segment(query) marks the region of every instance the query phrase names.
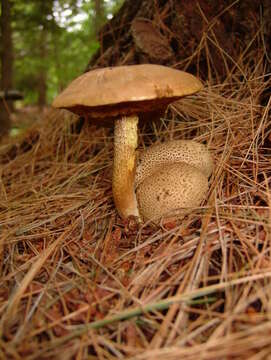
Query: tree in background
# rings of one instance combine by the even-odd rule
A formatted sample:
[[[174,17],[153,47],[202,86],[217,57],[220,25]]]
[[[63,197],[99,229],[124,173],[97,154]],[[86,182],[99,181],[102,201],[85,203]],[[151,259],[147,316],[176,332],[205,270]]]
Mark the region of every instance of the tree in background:
[[[12,89],[13,85],[13,48],[12,37],[11,14],[11,4],[10,0],[2,0],[1,5],[1,85],[1,89],[5,91]],[[5,134],[9,131],[11,125],[9,113],[12,109],[12,101],[6,101],[0,100],[0,137]]]
[[[113,16],[113,12],[117,11],[123,0],[12,0],[2,0],[1,26],[2,32],[2,51],[1,55],[2,71],[2,88],[9,89],[12,85],[24,94],[24,104],[35,104],[42,108],[52,100],[72,79],[81,74],[86,70],[88,59],[98,50],[98,36],[99,30],[104,23]],[[4,128],[3,123],[0,127]]]
[[[14,9],[13,15],[15,38],[16,38],[15,47],[15,80],[19,88],[24,91],[27,103],[37,103],[42,109],[47,103],[47,93],[50,68],[54,66],[53,45],[54,34],[58,32],[58,25],[53,15],[55,1],[51,0],[31,0],[26,3],[23,1],[17,0]]]
[[[22,90],[28,103],[38,103],[41,107],[52,100],[55,95],[60,91],[75,77],[79,75],[85,70],[89,58],[98,49],[97,34],[100,28],[105,22],[120,1],[88,0],[30,0],[26,2],[22,0],[16,0],[14,7],[14,30],[16,38],[15,49],[15,81],[20,90]]]
[[[39,38],[39,56],[38,79],[38,104],[41,109],[47,104],[47,78],[48,68],[47,64],[48,52],[48,39],[50,28],[53,10],[53,0],[48,0],[44,1],[40,0],[35,3],[37,10],[41,13],[40,20],[39,30],[40,29],[38,36]]]
[[[95,35],[98,36],[99,31],[101,27],[105,22],[106,18],[105,9],[105,5],[103,0],[94,0],[94,11],[95,11],[93,24],[94,30]]]

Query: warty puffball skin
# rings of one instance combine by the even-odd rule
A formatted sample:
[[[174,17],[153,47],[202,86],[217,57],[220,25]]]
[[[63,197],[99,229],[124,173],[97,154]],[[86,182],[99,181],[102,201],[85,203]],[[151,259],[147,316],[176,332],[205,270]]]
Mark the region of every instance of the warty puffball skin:
[[[197,168],[205,174],[207,178],[210,176],[213,170],[213,161],[210,153],[205,145],[192,140],[172,140],[167,142],[155,144],[148,148],[139,155],[136,168],[135,187],[136,187],[159,168],[172,163],[184,162]]]
[[[176,216],[181,219],[194,208],[199,206],[205,197],[208,190],[208,178],[202,171],[191,165],[181,162],[164,166],[164,169],[160,168],[154,173],[143,181],[137,188],[137,197],[139,210],[140,214],[144,221],[151,220],[155,222],[159,221],[161,217],[170,218]]]

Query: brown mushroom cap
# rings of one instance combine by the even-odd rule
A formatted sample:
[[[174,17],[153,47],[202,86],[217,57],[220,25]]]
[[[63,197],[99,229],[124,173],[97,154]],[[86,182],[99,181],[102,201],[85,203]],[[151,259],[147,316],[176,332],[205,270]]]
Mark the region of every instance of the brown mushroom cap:
[[[137,189],[137,195],[139,211],[141,216],[145,221],[149,220],[153,220],[156,222],[162,217],[170,217],[175,216],[182,217],[195,207],[199,206],[205,197],[208,190],[208,179],[200,170],[190,165],[183,163],[175,163],[161,168],[152,175],[148,177],[141,183]]]
[[[54,99],[52,106],[58,108],[65,108],[80,115],[88,115],[95,118],[100,117],[112,117],[120,115],[129,115],[161,109],[165,109],[167,105],[183,96],[195,93],[202,88],[201,82],[191,74],[164,66],[151,64],[142,64],[140,65],[131,65],[97,69],[88,72],[78,77],[59,95]]]
[[[205,145],[192,140],[173,140],[163,143],[155,144],[148,148],[140,154],[136,170],[135,185],[138,186],[147,177],[160,168],[170,164],[170,163],[181,162],[191,165],[203,172],[207,178],[211,175],[213,168],[213,161],[210,153]]]

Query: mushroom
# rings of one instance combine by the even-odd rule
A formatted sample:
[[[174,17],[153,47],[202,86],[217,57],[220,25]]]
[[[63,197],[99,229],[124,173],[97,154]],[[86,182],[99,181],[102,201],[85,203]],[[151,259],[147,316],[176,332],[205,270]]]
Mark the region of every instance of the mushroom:
[[[205,145],[192,140],[173,140],[167,142],[153,145],[141,153],[138,160],[138,164],[136,169],[135,184],[136,188],[147,177],[152,175],[157,169],[171,163],[180,163],[178,162],[186,163],[195,167],[201,171],[208,179],[211,174],[213,169],[213,161],[210,153]]]
[[[181,219],[193,208],[198,206],[204,198],[208,189],[208,179],[206,175],[197,168],[186,163],[178,162],[180,163],[173,163],[157,169],[152,175],[147,177],[137,188],[137,195],[139,211],[141,216],[145,221],[150,220],[157,223],[163,216],[165,219],[177,216]]]
[[[87,72],[76,79],[59,95],[55,99],[52,105],[57,108],[64,108],[76,113],[96,120],[105,118],[109,121],[114,121],[114,157],[112,187],[115,205],[121,217],[126,218],[131,215],[139,217],[139,214],[134,184],[136,165],[137,132],[138,116],[143,116],[147,113],[165,111],[168,104],[182,97],[199,91],[202,87],[201,82],[191,74],[160,65],[143,64],[141,65],[132,65],[98,69]]]
[[[196,142],[192,140],[175,140],[160,144],[155,144],[143,152],[139,158],[138,165],[136,171],[135,184],[139,210],[141,217],[145,220],[152,220],[156,222],[162,217],[175,217],[177,214],[179,219],[181,218],[193,208],[200,205],[205,196],[208,189],[208,178],[211,174],[213,169],[213,160],[205,145]]]

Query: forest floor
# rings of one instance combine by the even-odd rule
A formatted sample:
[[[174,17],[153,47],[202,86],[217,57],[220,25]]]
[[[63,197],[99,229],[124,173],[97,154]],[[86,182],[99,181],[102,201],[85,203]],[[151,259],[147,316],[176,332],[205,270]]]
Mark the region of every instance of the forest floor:
[[[24,359],[114,359],[118,358],[145,359],[216,359],[220,358],[243,359],[264,359],[271,354],[270,334],[271,330],[270,310],[271,278],[271,147],[270,102],[265,96],[271,82],[258,58],[258,66],[243,68],[240,82],[240,69],[233,69],[224,83],[211,86],[207,84],[204,91],[173,104],[163,119],[149,127],[141,126],[139,148],[169,139],[193,139],[207,144],[215,160],[215,171],[210,181],[210,191],[204,204],[189,215],[180,224],[172,222],[155,227],[151,224],[136,225],[133,221],[124,222],[117,216],[112,200],[111,183],[113,148],[112,129],[80,122],[77,117],[65,111],[50,110],[46,117],[39,120],[21,137],[11,139],[0,146],[1,179],[0,186],[0,240],[1,248],[0,329],[1,333],[0,358]]]
[[[181,223],[173,221],[156,226],[150,223],[138,225],[133,219],[126,221],[120,219],[114,207],[111,188],[113,149],[113,129],[95,126],[65,111],[49,110],[18,137],[13,137],[0,144],[0,263],[1,277],[0,300],[0,359],[159,359],[245,359],[255,360],[271,358],[271,155],[270,96],[271,78],[265,67],[265,52],[254,50],[240,54],[238,63],[230,63],[225,55],[227,74],[223,81],[206,80],[204,90],[171,105],[162,119],[154,120],[151,125],[141,124],[139,134],[139,152],[154,143],[174,139],[193,139],[207,145],[214,158],[215,170],[210,180],[209,192],[204,203],[187,216]]]
[[[46,117],[48,113],[48,111],[52,108],[49,106],[45,106],[41,108],[39,106],[35,105],[31,105],[23,106],[20,104],[22,106],[17,107],[14,112],[10,114],[11,122],[11,128],[10,137],[17,136],[15,135],[20,135],[25,131],[30,128],[33,124],[42,118],[42,119]]]

